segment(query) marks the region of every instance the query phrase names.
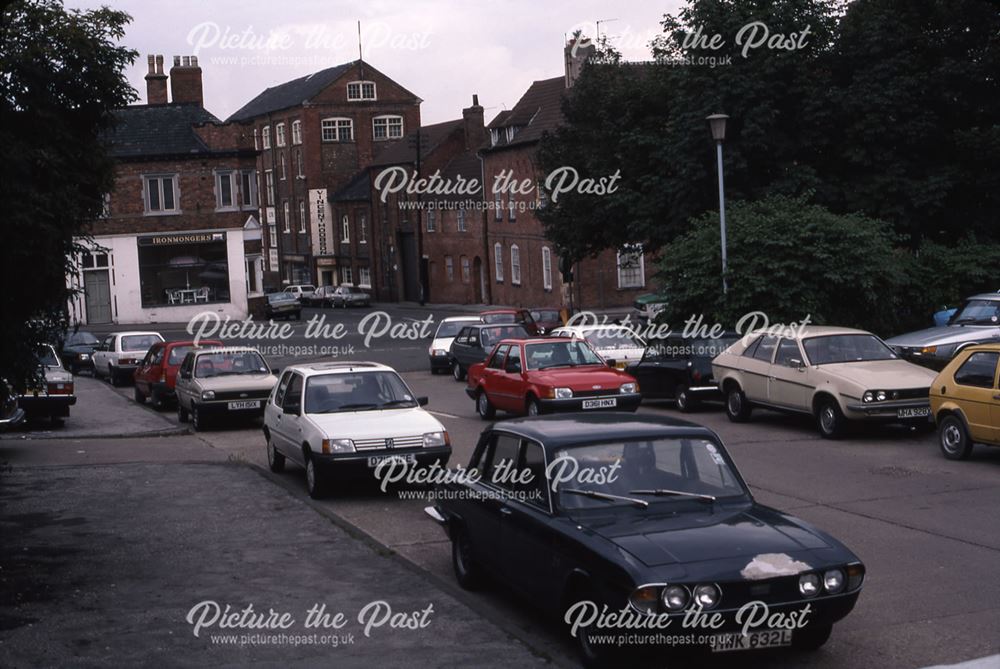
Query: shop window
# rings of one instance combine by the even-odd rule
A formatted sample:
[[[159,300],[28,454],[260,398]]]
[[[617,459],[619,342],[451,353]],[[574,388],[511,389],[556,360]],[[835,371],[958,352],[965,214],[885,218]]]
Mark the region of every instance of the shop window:
[[[153,235],[137,238],[141,301],[143,307],[224,302],[230,301],[227,247],[224,233],[192,233],[188,234]]]

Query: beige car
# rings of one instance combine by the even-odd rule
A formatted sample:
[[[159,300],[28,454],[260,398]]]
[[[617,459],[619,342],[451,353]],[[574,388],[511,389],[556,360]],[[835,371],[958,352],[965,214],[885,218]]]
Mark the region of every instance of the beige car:
[[[732,422],[748,421],[754,406],[813,415],[822,437],[837,438],[843,434],[849,421],[874,421],[910,423],[930,428],[929,390],[936,373],[901,359],[880,339],[867,331],[835,327],[803,327],[778,335],[763,333],[747,334],[713,360],[713,373],[726,400],[726,411]]]
[[[178,373],[175,389],[177,397],[179,422],[186,422],[190,418],[195,430],[204,430],[211,420],[226,417],[244,419],[254,419],[263,415],[265,403],[276,382],[276,377],[262,356],[256,349],[247,347],[194,349],[186,355]]]

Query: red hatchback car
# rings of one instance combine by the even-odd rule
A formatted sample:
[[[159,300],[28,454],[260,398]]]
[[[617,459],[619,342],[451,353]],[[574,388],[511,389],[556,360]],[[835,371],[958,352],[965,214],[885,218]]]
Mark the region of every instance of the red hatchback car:
[[[142,405],[147,398],[151,399],[153,406],[159,410],[167,402],[175,401],[175,386],[177,374],[186,354],[190,351],[199,348],[223,347],[223,342],[214,340],[201,340],[197,345],[192,341],[180,341],[162,342],[154,344],[134,372],[134,400]]]
[[[469,367],[466,392],[476,403],[476,409],[482,419],[493,419],[497,410],[518,414],[536,415],[549,412],[568,411],[619,410],[635,411],[642,400],[637,380],[625,372],[609,367],[585,341],[563,338],[504,340],[497,344],[485,362]]]

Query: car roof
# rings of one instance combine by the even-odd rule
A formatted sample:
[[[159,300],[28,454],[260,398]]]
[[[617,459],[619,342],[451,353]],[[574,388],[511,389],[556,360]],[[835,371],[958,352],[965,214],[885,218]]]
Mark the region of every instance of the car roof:
[[[151,331],[125,331],[121,332],[108,333],[106,336],[112,335],[123,336],[146,335],[152,335],[162,337],[162,336],[159,332]]]
[[[1000,352],[1000,343],[986,343],[984,344],[980,344],[972,345],[962,349],[962,352]]]
[[[569,446],[659,437],[695,436],[718,440],[717,435],[711,430],[695,423],[673,417],[619,412],[603,412],[590,414],[558,414],[510,419],[495,423],[492,429],[511,432],[540,443],[549,451]]]
[[[450,317],[443,318],[441,322],[466,322],[475,323],[480,322],[479,316],[450,316]]]
[[[220,340],[210,340],[206,339],[196,342],[192,340],[184,341],[168,341],[153,345],[156,346],[161,346],[165,348],[173,348],[181,346],[193,346],[206,347],[221,348],[225,346]]]
[[[509,313],[516,314],[520,312],[520,309],[510,308],[504,308],[500,309],[485,310],[479,313],[481,315],[502,314]]]
[[[543,344],[557,342],[568,342],[572,341],[572,338],[555,336],[556,337],[536,337],[514,338],[505,338],[500,341],[499,344],[510,343],[535,344]]]
[[[577,332],[584,333],[599,330],[612,330],[616,329],[625,330],[632,333],[636,333],[633,329],[625,325],[613,323],[609,323],[607,324],[566,325],[560,326],[555,330],[562,330],[572,332]]]
[[[307,376],[332,373],[347,373],[363,371],[369,371],[396,372],[393,368],[380,363],[367,361],[328,361],[297,364],[286,367],[285,371],[293,370]]]
[[[249,352],[260,353],[256,348],[248,346],[223,346],[219,347],[214,347],[198,348],[188,353],[197,356],[205,354],[232,353],[244,353]]]
[[[1000,301],[1000,291],[994,293],[983,293],[971,296],[965,299],[970,300],[987,300]]]
[[[480,329],[500,328],[507,327],[524,327],[523,323],[494,323],[490,324],[479,322],[471,322],[465,327],[470,327]]]
[[[818,336],[845,334],[857,334],[868,335],[873,334],[868,331],[852,328],[833,326],[805,326],[803,327],[795,327],[793,331],[798,333],[800,339]],[[755,337],[760,334],[774,334],[777,336],[787,336],[783,331],[775,329],[774,333],[764,329],[748,333],[748,336]],[[790,328],[785,328],[786,332]]]

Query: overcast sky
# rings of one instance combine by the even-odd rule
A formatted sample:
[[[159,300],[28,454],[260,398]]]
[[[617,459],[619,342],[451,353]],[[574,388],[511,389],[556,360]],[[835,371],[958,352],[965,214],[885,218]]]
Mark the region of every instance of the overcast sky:
[[[423,99],[421,110],[424,124],[459,118],[462,107],[470,105],[472,93],[478,93],[488,121],[502,109],[513,106],[532,81],[562,75],[564,36],[579,28],[593,36],[597,20],[617,19],[601,24],[601,33],[610,35],[627,59],[647,59],[649,39],[658,33],[662,14],[676,12],[682,1],[638,2],[523,0],[352,0],[174,0],[154,3],[147,0],[66,0],[67,7],[94,7],[104,4],[126,11],[133,17],[124,42],[141,54],[127,75],[145,103],[146,54],[163,54],[169,67],[173,55],[198,55],[203,72],[205,107],[223,120],[266,88],[358,57],[357,21],[361,21],[364,59]]]

